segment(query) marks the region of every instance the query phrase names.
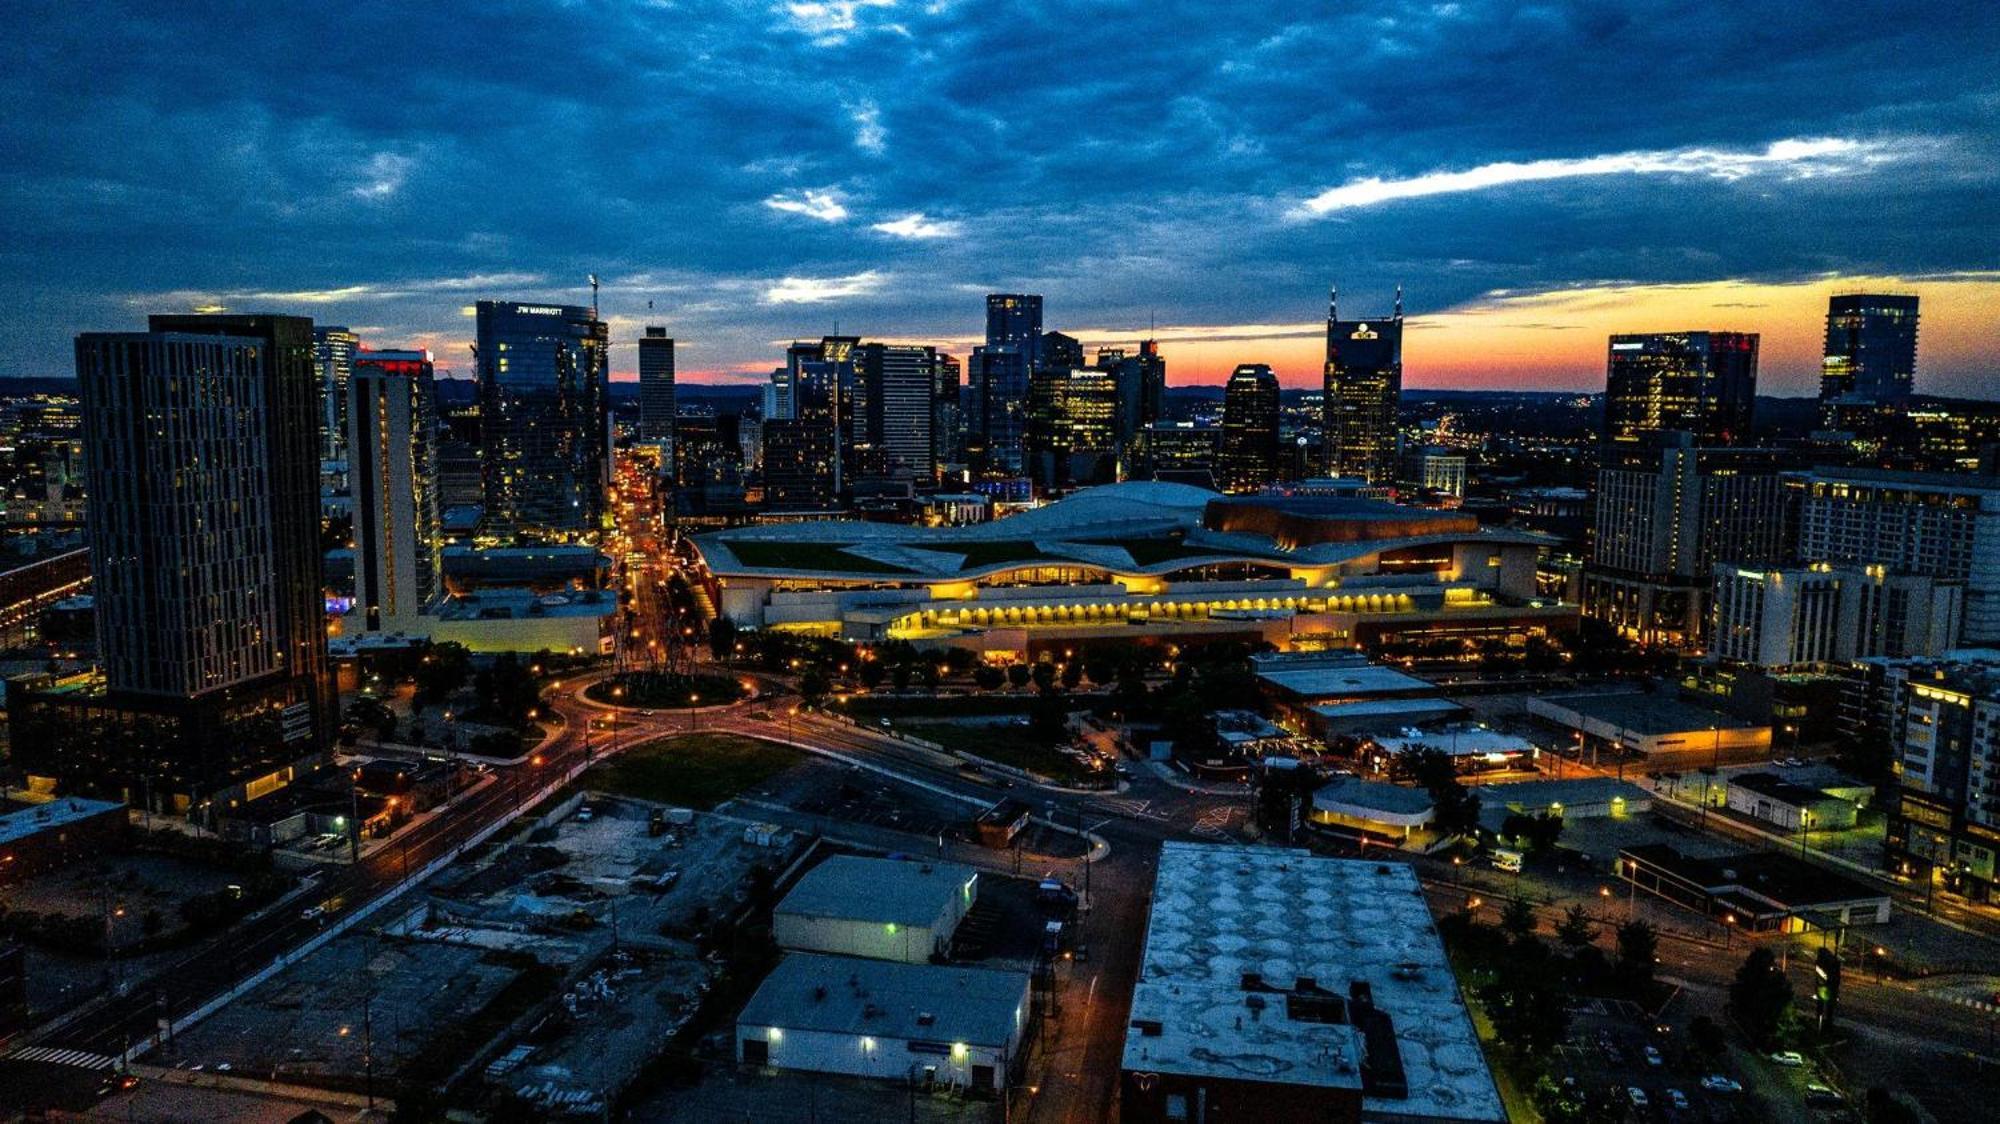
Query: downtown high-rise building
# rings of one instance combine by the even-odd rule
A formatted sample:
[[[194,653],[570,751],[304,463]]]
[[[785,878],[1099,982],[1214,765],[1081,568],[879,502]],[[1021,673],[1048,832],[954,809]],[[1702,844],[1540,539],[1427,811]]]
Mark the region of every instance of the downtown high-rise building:
[[[327,654],[318,482],[324,402],[310,319],[285,315],[152,316],[147,332],[84,334],[75,341],[91,506],[88,531],[103,689],[21,700],[13,712],[16,763],[30,775],[51,777],[59,790],[98,793],[191,813],[204,801],[253,796],[288,782],[295,763],[325,753],[336,714]]]
[[[1338,316],[1337,293],[1330,293],[1326,329],[1326,350],[1323,383],[1323,427],[1327,473],[1332,476],[1364,479],[1367,483],[1387,485],[1394,483],[1398,449],[1397,412],[1400,401],[1403,323],[1402,296],[1399,287],[1391,316],[1378,319],[1344,320]]]
[[[932,368],[933,387],[933,461],[942,470],[945,465],[957,465],[963,455],[964,434],[961,401],[962,365],[956,357],[939,351]]]
[[[1219,460],[1219,485],[1224,492],[1253,493],[1276,481],[1278,474],[1280,393],[1277,378],[1267,364],[1238,365],[1225,386]]]
[[[1031,294],[990,294],[986,300],[986,332],[984,345],[973,350],[966,371],[969,386],[967,426],[968,459],[991,475],[1019,475],[1025,471],[1030,374],[1039,363],[1043,337],[1041,296]]]
[[[856,470],[866,475],[908,477],[924,484],[932,483],[936,474],[934,423],[937,393],[937,348],[865,343],[856,348],[856,364],[864,402],[862,436],[868,455]]]
[[[1759,335],[1725,330],[1683,332],[1613,335],[1609,341],[1603,439],[1608,444],[1638,444],[1649,434],[1676,431],[1692,434],[1697,446],[1714,447],[1746,444],[1750,441],[1756,386]]]
[[[444,596],[436,434],[438,425],[432,362],[423,350],[362,350],[357,353],[349,386],[348,421],[349,479],[353,510],[355,601],[349,618],[360,631],[419,631],[426,616]]]
[[[610,441],[606,381],[608,328],[589,308],[481,300],[476,307],[476,353],[480,388],[486,528],[499,536],[542,542],[591,539],[600,531],[605,516],[610,467]]]
[[[640,440],[663,448],[665,463],[671,464],[671,450],[677,406],[675,378],[675,340],[667,336],[664,326],[647,326],[639,342],[640,420],[638,434]]]
[[[1872,415],[1907,402],[1913,393],[1919,329],[1919,299],[1916,295],[1842,294],[1829,298],[1819,395],[1822,428],[1829,430],[1867,429]]]
[[[1707,636],[1716,565],[1723,563],[1760,567],[1782,564],[1790,558],[1798,492],[1783,477],[1788,459],[1776,450],[1698,447],[1688,433],[1673,431],[1628,444],[1607,446],[1598,475],[1593,536],[1583,575],[1582,612],[1640,643],[1685,651],[1700,650]]]
[[[354,354],[360,345],[357,334],[343,326],[318,326],[313,331],[314,359],[320,382],[323,414],[321,425],[321,458],[325,460],[342,460],[345,454],[347,390]]]

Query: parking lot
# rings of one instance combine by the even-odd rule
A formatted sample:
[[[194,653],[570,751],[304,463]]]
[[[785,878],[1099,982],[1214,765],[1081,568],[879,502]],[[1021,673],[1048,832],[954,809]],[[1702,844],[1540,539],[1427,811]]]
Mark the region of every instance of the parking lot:
[[[1585,999],[1571,1006],[1572,1019],[1568,1041],[1557,1049],[1550,1071],[1559,1080],[1571,1080],[1584,1089],[1611,1089],[1630,1119],[1676,1121],[1755,1121],[1771,1119],[1756,1095],[1728,1086],[1728,1062],[1695,1057],[1685,1028],[1670,1021],[1652,1021],[1638,1005],[1623,1000]]]

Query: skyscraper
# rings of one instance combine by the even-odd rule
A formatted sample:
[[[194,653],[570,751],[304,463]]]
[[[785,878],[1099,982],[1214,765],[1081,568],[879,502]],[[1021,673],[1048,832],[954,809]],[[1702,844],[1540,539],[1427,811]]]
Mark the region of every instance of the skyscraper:
[[[1384,320],[1341,320],[1337,310],[1337,293],[1329,293],[1324,380],[1323,419],[1328,474],[1338,477],[1359,477],[1373,484],[1393,484],[1397,452],[1397,414],[1402,374],[1403,299],[1399,287],[1392,315]]]
[[[437,480],[435,387],[429,353],[419,350],[363,350],[357,353],[349,389],[348,422],[349,477],[354,509],[355,603],[352,618],[366,631],[414,631],[442,595],[440,507]]]
[[[1728,331],[1691,331],[1687,332],[1614,335],[1609,343],[1603,438],[1608,443],[1638,443],[1645,434],[1677,430],[1693,434],[1697,445],[1709,447],[1745,444],[1750,438],[1755,394],[1759,335]]]
[[[1220,458],[1220,486],[1224,492],[1254,492],[1275,481],[1278,471],[1279,419],[1279,383],[1268,364],[1239,364],[1225,386]]]
[[[934,440],[937,353],[934,347],[866,343],[855,349],[865,405],[865,438],[875,463],[856,467],[873,475],[900,475],[905,471],[918,482],[929,483],[935,479]]]
[[[609,474],[609,440],[606,381],[607,326],[589,308],[480,300],[476,308],[487,527],[502,535],[541,541],[563,541],[593,537],[602,525]]]
[[[58,788],[190,804],[220,794],[253,795],[285,783],[291,763],[323,752],[330,743],[335,698],[326,655],[318,485],[323,405],[311,321],[297,316],[152,316],[147,333],[86,333],[75,342],[89,480],[91,564],[105,690],[38,700],[15,710],[15,748],[27,772],[57,778]]]
[[[940,467],[959,462],[963,448],[963,423],[961,405],[962,366],[956,357],[940,352],[936,356],[933,368],[933,461]]]
[[[351,375],[353,354],[359,345],[358,336],[346,327],[322,326],[314,329],[313,337],[315,365],[319,375],[323,408],[321,427],[321,459],[338,460],[343,458],[346,430],[347,387]]]
[[[987,318],[985,343],[988,348],[1017,347],[1032,360],[1036,358],[1043,333],[1043,297],[1033,294],[989,294],[986,299]]]
[[[675,341],[666,335],[665,327],[647,326],[644,335],[639,341],[639,367],[641,416],[638,434],[640,440],[661,445],[666,451],[665,463],[670,463],[676,409],[675,364]]]
[[[1895,406],[1907,401],[1913,392],[1919,327],[1919,299],[1916,295],[1844,294],[1829,298],[1820,392],[1822,428],[1845,431],[1852,415],[1866,416],[1884,406]]]

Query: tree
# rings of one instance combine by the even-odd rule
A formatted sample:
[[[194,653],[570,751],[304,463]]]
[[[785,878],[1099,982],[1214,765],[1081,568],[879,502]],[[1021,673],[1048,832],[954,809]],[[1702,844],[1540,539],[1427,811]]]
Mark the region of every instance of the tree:
[[[1006,669],[1006,677],[1010,685],[1017,689],[1027,686],[1031,677],[1031,672],[1025,664],[1015,663],[1009,665]]]
[[[1556,930],[1557,937],[1563,945],[1573,950],[1594,944],[1595,924],[1589,917],[1581,903],[1573,903],[1566,911]]]
[[[1533,904],[1525,898],[1515,898],[1508,901],[1501,911],[1501,928],[1517,939],[1531,936],[1536,928],[1537,920]]]
[[[934,660],[926,660],[919,666],[918,675],[925,690],[934,693],[938,688],[942,675],[940,663]]]
[[[1779,967],[1775,954],[1769,948],[1759,947],[1752,951],[1737,972],[1730,988],[1730,1007],[1737,1020],[1758,1046],[1768,1046],[1776,1039],[1792,1009],[1793,995],[1791,983]]]
[[[830,684],[825,674],[816,667],[804,673],[799,682],[798,689],[803,700],[809,705],[815,705],[826,696],[830,688]]]
[[[974,682],[982,690],[991,691],[999,689],[1007,680],[1007,674],[1001,669],[991,665],[980,665],[973,672]]]
[[[733,621],[726,617],[720,616],[710,623],[708,631],[708,641],[712,656],[718,660],[724,660],[732,655],[738,635],[738,630]]]
[[[1615,971],[1618,978],[1634,995],[1640,995],[1650,990],[1653,985],[1657,958],[1657,935],[1652,926],[1641,920],[1633,920],[1619,926],[1617,933],[1617,955]]]
[[[899,661],[891,670],[891,680],[895,688],[899,691],[904,691],[908,689],[916,671],[909,661]]]
[[[1718,1057],[1723,1054],[1726,1048],[1726,1040],[1721,1026],[1708,1016],[1702,1015],[1695,1018],[1689,1025],[1689,1035],[1692,1046],[1700,1054],[1706,1057]]]
[[[1433,824],[1441,835],[1468,835],[1477,828],[1479,820],[1480,796],[1454,782],[1432,793],[1435,808]]]
[[[1496,1037],[1525,1060],[1541,1058],[1563,1041],[1567,1032],[1569,1016],[1565,997],[1531,972],[1514,972],[1479,989],[1478,994],[1493,1023]]]
[[[1057,680],[1058,672],[1056,666],[1051,662],[1044,660],[1033,664],[1030,672],[1033,683],[1040,690],[1045,692],[1051,689]]]
[[[1119,666],[1106,657],[1091,657],[1084,665],[1084,670],[1093,685],[1104,687],[1112,685],[1118,676]]]
[[[415,688],[415,702],[419,708],[441,704],[466,683],[470,672],[470,659],[468,650],[461,644],[448,642],[432,645],[417,664],[414,672]]]
[[[864,686],[872,690],[880,686],[889,672],[879,660],[869,660],[862,663],[859,673],[859,677]]]
[[[1081,684],[1084,673],[1084,668],[1081,662],[1073,659],[1067,662],[1061,667],[1060,680],[1064,688],[1069,691],[1074,691]]]
[[[1067,700],[1061,693],[1052,689],[1044,689],[1037,694],[1030,706],[1030,722],[1029,733],[1037,740],[1047,744],[1052,744],[1062,741],[1068,734],[1068,717]]]

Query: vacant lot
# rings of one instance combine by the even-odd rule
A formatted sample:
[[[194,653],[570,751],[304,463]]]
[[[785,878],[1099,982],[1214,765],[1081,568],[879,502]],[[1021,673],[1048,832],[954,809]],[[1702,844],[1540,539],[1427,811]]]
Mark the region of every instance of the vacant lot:
[[[594,767],[579,781],[582,788],[629,796],[634,798],[708,810],[804,760],[806,753],[790,747],[729,734],[693,734],[656,740],[623,752],[613,761]]]
[[[1060,781],[1076,781],[1090,776],[1090,771],[1076,760],[1034,737],[1027,729],[1010,720],[987,722],[910,722],[905,725],[915,735],[938,743],[947,749],[982,757],[988,760],[1026,770]]]

